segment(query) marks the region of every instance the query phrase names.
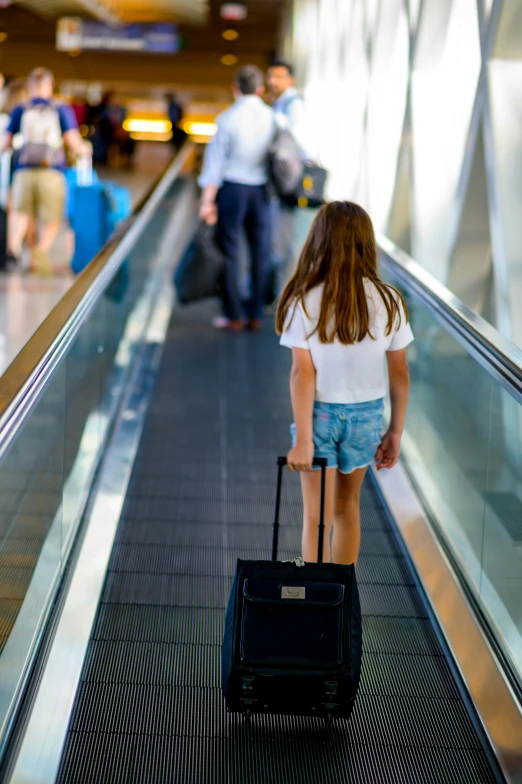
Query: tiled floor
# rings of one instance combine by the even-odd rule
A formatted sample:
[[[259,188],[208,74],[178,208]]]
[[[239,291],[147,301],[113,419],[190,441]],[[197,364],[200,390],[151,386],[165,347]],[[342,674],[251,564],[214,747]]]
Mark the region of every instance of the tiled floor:
[[[0,275],[0,375],[4,372],[35,331],[68,289],[74,280],[74,275],[67,273],[46,278],[28,275],[19,271]],[[108,170],[99,172],[101,178],[115,181],[130,188],[134,205],[138,202],[165,169],[172,154],[170,147],[151,143],[137,146],[134,169],[130,170]],[[65,244],[65,231],[62,231],[55,244],[52,256],[54,263],[63,267],[66,255]]]
[[[73,275],[46,279],[28,276],[18,272],[0,276],[0,373],[4,372],[31,336],[70,286],[73,279]]]

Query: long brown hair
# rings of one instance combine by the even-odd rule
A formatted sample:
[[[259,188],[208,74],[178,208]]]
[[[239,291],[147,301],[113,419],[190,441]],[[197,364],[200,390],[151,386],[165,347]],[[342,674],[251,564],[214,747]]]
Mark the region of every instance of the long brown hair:
[[[391,333],[395,323],[401,324],[400,303],[408,320],[407,308],[402,295],[392,287],[382,281],[379,275],[376,243],[372,222],[365,210],[355,203],[338,201],[324,205],[316,216],[303,248],[294,274],[284,290],[277,309],[276,330],[279,335],[283,332],[290,309],[300,302],[307,316],[305,297],[309,291],[321,284],[323,288],[319,321],[311,334],[317,332],[321,343],[332,343],[336,337],[342,344],[350,345],[363,340],[368,334],[371,338],[370,319],[364,282],[365,278],[373,283],[382,299],[387,311],[387,336]]]

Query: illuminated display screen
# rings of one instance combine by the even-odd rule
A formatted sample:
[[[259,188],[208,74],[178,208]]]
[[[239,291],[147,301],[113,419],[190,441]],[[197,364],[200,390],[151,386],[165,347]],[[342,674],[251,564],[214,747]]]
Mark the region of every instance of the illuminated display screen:
[[[57,26],[56,48],[60,51],[95,50],[102,50],[167,54],[172,54],[178,52],[180,48],[180,39],[176,26],[168,23],[144,24],[134,24],[116,27],[112,27],[101,22],[71,17],[59,19]]]

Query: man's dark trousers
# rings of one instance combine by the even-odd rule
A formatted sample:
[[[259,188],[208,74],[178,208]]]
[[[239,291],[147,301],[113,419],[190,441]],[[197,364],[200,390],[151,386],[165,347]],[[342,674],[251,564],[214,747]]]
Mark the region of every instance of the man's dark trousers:
[[[225,182],[219,191],[217,200],[218,212],[218,240],[225,257],[225,268],[223,292],[223,306],[224,316],[232,321],[247,320],[261,319],[265,296],[265,284],[269,258],[270,240],[269,202],[266,186],[248,185],[229,182]],[[245,315],[240,293],[239,282],[240,235],[244,228],[251,253],[251,297]]]

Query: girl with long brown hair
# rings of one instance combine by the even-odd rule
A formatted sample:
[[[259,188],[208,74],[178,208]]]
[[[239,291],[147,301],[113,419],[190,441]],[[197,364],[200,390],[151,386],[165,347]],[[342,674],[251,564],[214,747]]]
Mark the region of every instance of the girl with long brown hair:
[[[291,348],[293,355],[290,388],[294,420],[292,427],[293,446],[288,455],[288,468],[301,472],[304,513],[302,552],[305,561],[315,561],[317,552],[320,475],[311,467],[314,456],[327,458],[324,561],[356,564],[360,543],[360,491],[368,466],[376,461],[378,470],[392,467],[398,462],[410,383],[405,348],[413,339],[405,303],[399,292],[381,280],[379,275],[375,237],[370,217],[360,206],[351,202],[333,202],[322,207],[315,219],[300,256],[296,270],[281,296],[276,317],[276,329],[283,345]],[[391,402],[391,421],[383,435],[383,399],[386,393],[385,360],[387,364]]]

